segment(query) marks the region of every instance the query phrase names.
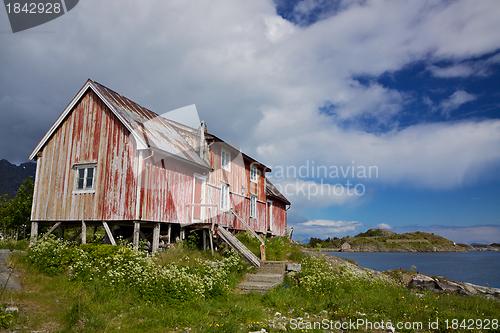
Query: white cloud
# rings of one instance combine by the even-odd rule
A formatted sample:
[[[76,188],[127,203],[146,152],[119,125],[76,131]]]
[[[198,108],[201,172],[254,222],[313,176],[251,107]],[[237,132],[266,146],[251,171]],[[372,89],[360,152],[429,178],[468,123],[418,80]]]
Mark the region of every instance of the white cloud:
[[[349,233],[357,233],[355,228],[361,227],[363,224],[357,221],[346,221],[324,220],[310,220],[303,223],[296,224],[294,227],[294,232],[295,233],[308,237],[312,236],[325,238],[327,237],[331,237],[334,235],[339,235]]]
[[[420,231],[431,233],[441,236],[457,243],[463,243],[467,244],[476,243],[485,244],[500,243],[500,226],[494,225],[479,225],[463,227],[432,225],[434,226],[426,226],[422,227],[420,226],[398,227],[394,228],[397,233]]]
[[[287,178],[279,178],[271,180],[277,188],[289,201],[293,202],[294,209],[300,210],[333,206],[338,205],[354,204],[363,198],[361,197],[366,194],[366,188],[362,186],[346,186],[346,184],[338,183],[329,184],[296,178],[295,179]]]
[[[392,226],[388,224],[384,223],[380,223],[382,224],[378,224],[377,227],[377,228],[390,230],[391,228],[392,230]]]
[[[500,152],[499,121],[417,125],[402,129],[390,119],[404,110],[409,97],[403,93],[372,82],[361,84],[358,76],[374,78],[382,74],[399,70],[416,61],[454,60],[458,63],[500,49],[500,7],[496,1],[365,1],[349,6],[344,3],[336,14],[305,28],[294,27],[277,15],[274,2],[270,0],[240,1],[217,0],[211,1],[105,1],[90,0],[80,3],[72,12],[31,31],[55,31],[53,34],[19,34],[2,37],[4,47],[0,49],[2,99],[14,96],[17,91],[28,100],[34,100],[37,107],[28,112],[14,105],[4,112],[8,115],[20,113],[43,114],[45,119],[55,119],[87,78],[92,78],[160,114],[187,105],[196,104],[201,118],[207,122],[208,130],[226,140],[239,143],[245,151],[269,165],[298,165],[308,158],[326,165],[356,164],[379,166],[380,180],[391,183],[406,182],[429,188],[448,188],[460,186],[468,173],[484,164],[498,161]],[[379,134],[339,127],[338,120],[357,120],[367,118],[393,128],[391,132]],[[34,146],[47,129],[47,124],[24,126]],[[9,145],[0,146],[2,156],[13,154],[29,155],[30,149],[13,151]],[[451,98],[447,107],[451,109],[472,95],[461,95]],[[333,115],[320,114],[317,108],[331,102]],[[341,198],[320,198],[321,205],[351,200]],[[305,12],[314,10],[315,2],[303,2]],[[7,31],[6,15],[0,25]]]
[[[269,143],[259,145],[258,151],[263,160],[271,161],[270,165],[276,166],[305,165],[307,161],[315,161],[315,166],[349,166],[354,161],[356,166],[377,167],[378,177],[373,173],[371,178],[355,179],[367,185],[377,182],[391,184],[407,183],[420,188],[447,189],[460,187],[473,175],[481,175],[483,165],[500,164],[500,121],[496,120],[477,122],[446,123],[426,124],[411,126],[404,129],[381,134],[366,133],[359,131],[344,131],[334,126],[324,117],[321,123],[321,116],[307,118],[307,112],[303,118],[293,111],[289,113],[289,118],[277,123],[273,120],[280,118],[271,110],[262,121],[259,134]],[[269,136],[268,129],[274,127],[273,134],[280,133],[273,141]],[[300,119],[300,124],[292,125],[289,119],[296,116]],[[338,179],[329,179],[336,182]]]
[[[295,30],[294,25],[290,22],[286,20],[279,16],[274,15],[265,17],[265,23],[267,28],[266,37],[272,42],[277,42],[279,41],[288,35],[292,34]]]
[[[474,100],[477,99],[477,96],[470,94],[465,91],[461,90],[455,92],[447,99],[442,101],[439,105],[445,115],[449,116],[452,110],[454,110],[458,108],[463,104]]]

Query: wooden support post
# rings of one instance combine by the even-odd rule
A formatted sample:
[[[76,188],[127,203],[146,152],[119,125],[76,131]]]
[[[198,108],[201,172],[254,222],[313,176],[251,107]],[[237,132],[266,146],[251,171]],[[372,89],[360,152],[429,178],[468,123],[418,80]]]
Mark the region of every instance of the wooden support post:
[[[44,234],[42,238],[44,238],[48,236],[50,234],[57,228],[58,228],[61,223],[62,222],[58,222],[54,224],[48,232]]]
[[[76,234],[70,238],[72,239],[68,240],[71,242],[75,241],[77,237],[81,234],[81,230],[78,230]]]
[[[205,229],[202,229],[203,239],[203,250],[206,251],[207,249],[206,231]]]
[[[211,229],[209,229],[209,233],[210,243],[211,253],[213,257],[214,255],[213,239],[213,233]]]
[[[60,224],[59,227],[59,239],[63,240],[64,238],[64,225]]]
[[[30,246],[34,245],[36,242],[36,241],[38,234],[38,222],[33,221],[31,224],[31,229],[30,242]]]
[[[138,249],[139,244],[140,228],[140,222],[136,222],[138,221],[134,222],[133,242],[133,247],[134,251],[137,251]]]
[[[102,221],[103,226],[105,230],[106,234],[108,237],[112,245],[116,245],[116,243],[113,236],[111,231],[106,221]]]
[[[261,261],[266,261],[265,246],[266,245],[262,244],[260,246],[261,257]]]
[[[155,223],[153,231],[153,235],[152,250],[152,254],[154,254],[158,251],[159,245],[160,227],[160,223]]]
[[[86,224],[84,220],[82,220],[81,237],[81,242],[82,244],[86,244],[86,234],[87,236],[86,230],[87,232],[86,228]]]
[[[169,224],[168,227],[167,242],[167,244],[171,244],[171,224]]]
[[[185,231],[183,227],[181,227],[180,234],[180,239],[182,242],[185,238]]]

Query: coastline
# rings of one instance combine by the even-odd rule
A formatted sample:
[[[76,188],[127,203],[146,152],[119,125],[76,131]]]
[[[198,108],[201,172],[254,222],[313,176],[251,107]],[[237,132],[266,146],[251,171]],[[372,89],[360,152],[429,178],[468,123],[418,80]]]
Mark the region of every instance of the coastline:
[[[435,252],[466,252],[489,251],[500,251],[500,248],[496,247],[489,246],[485,247],[477,247],[471,246],[467,248],[456,246],[458,247],[434,247],[430,249],[425,249],[409,247],[401,248],[385,248],[381,247],[373,248],[352,248],[347,250],[339,248],[308,248],[307,250],[314,252],[408,252],[406,253],[415,252],[424,252],[428,253]]]
[[[309,249],[303,249],[302,251],[307,254],[324,258],[334,265],[339,266],[346,265],[359,274],[369,274],[377,277],[394,278],[394,275],[398,275],[408,288],[419,290],[427,290],[438,294],[443,293],[455,293],[466,296],[481,296],[490,299],[495,298],[500,299],[500,288],[479,285],[467,282],[460,282],[449,280],[445,278],[432,276],[404,271],[385,271],[383,272],[363,267],[337,256],[317,251],[309,251]],[[396,251],[379,251],[382,252],[398,252]],[[324,251],[328,253],[333,251]],[[396,274],[391,273],[396,272]]]

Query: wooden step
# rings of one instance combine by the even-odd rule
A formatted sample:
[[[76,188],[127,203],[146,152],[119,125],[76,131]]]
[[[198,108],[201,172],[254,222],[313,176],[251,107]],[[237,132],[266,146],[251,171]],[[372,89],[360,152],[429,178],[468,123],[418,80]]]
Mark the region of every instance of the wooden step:
[[[280,285],[280,283],[274,282],[276,283],[268,282],[243,282],[238,285],[238,289],[239,289],[244,292],[252,292],[265,293],[272,289],[273,289]]]
[[[285,274],[286,265],[286,261],[262,261],[257,271],[258,274]]]
[[[246,277],[246,281],[249,282],[258,282],[275,283],[279,283],[279,284],[283,283],[284,277],[282,274],[247,274]]]

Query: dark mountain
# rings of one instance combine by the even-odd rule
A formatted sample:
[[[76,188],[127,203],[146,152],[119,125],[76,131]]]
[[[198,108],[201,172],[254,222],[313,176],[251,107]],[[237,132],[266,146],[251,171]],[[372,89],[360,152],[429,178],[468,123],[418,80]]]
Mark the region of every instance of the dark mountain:
[[[9,195],[9,199],[14,197],[18,189],[29,176],[35,177],[36,169],[36,163],[31,162],[27,162],[17,166],[4,159],[0,160],[0,196],[7,194]]]

